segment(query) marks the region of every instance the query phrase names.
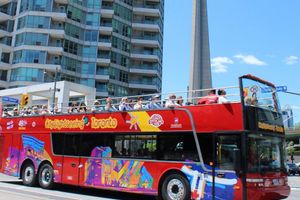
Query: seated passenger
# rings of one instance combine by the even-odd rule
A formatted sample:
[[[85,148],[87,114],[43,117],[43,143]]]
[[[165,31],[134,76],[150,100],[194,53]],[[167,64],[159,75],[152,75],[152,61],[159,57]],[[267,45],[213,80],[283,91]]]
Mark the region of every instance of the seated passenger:
[[[43,105],[42,108],[41,113],[40,114],[44,115],[45,114],[49,114],[48,108],[47,105]]]
[[[226,97],[226,91],[223,89],[219,89],[218,92],[219,98],[218,99],[218,103],[228,103],[229,101]]]
[[[85,103],[83,102],[81,102],[79,107],[79,111],[80,113],[84,113],[87,112],[87,108]]]
[[[167,100],[166,99],[165,107],[168,108],[172,108],[180,106],[176,103],[176,95],[175,94],[171,94]]]
[[[76,102],[72,102],[68,110],[68,113],[78,113],[79,112],[77,108],[77,103]]]
[[[138,99],[136,103],[133,108],[135,110],[140,110],[144,108],[143,103],[143,97],[138,97]]]
[[[151,101],[147,104],[145,108],[150,109],[158,109],[162,107],[160,103],[160,95],[154,95],[151,99]]]
[[[179,106],[183,106],[183,103],[184,101],[182,96],[178,96],[176,102],[177,105]]]
[[[39,111],[37,106],[34,106],[32,109],[31,115],[39,115]]]
[[[132,110],[131,106],[129,104],[128,98],[127,97],[123,97],[121,100],[120,104],[119,105],[119,110],[122,111],[127,111]]]
[[[217,90],[214,89],[210,90],[207,96],[202,97],[199,99],[197,104],[211,104],[218,103],[218,96],[216,95],[216,91]]]
[[[61,112],[59,110],[58,106],[55,106],[53,112],[51,113],[56,114],[61,114]]]
[[[13,110],[12,116],[19,116],[19,111],[17,107],[14,107]]]
[[[95,99],[94,104],[92,108],[92,112],[99,111],[103,110],[101,108],[100,102],[97,100],[96,101]]]
[[[10,115],[7,109],[8,108],[4,108],[3,110],[2,117],[10,117],[11,115],[11,113]]]
[[[109,96],[106,100],[105,112],[106,111],[117,111],[118,109],[111,103],[113,103],[111,98]]]

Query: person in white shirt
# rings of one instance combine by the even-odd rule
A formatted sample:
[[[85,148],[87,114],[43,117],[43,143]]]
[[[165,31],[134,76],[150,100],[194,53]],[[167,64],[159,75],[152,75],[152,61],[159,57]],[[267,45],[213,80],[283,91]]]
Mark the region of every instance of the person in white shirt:
[[[168,97],[170,98],[166,101],[165,106],[167,108],[172,108],[180,106],[176,103],[176,95],[174,94],[172,94]]]
[[[128,98],[127,97],[123,97],[121,100],[120,104],[119,105],[119,110],[121,111],[125,111],[132,110],[132,108],[129,104]]]
[[[140,110],[144,108],[143,101],[143,97],[138,97],[138,99],[136,103],[133,108],[135,110]]]
[[[226,97],[226,91],[223,89],[219,89],[218,92],[219,98],[218,99],[218,103],[228,103],[229,101]]]

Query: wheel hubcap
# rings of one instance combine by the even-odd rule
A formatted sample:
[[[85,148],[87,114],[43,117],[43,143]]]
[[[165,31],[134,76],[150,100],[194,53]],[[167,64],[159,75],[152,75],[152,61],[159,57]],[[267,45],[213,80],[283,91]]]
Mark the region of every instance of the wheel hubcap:
[[[52,175],[49,170],[48,167],[46,170],[45,168],[42,172],[42,181],[43,185],[47,185],[50,184],[51,180],[52,182]]]
[[[34,175],[34,169],[31,167],[26,167],[25,171],[24,172],[24,178],[26,182],[32,182]]]
[[[171,179],[173,180],[170,180],[167,186],[167,192],[169,197],[173,200],[183,200],[185,193],[185,189],[183,184],[180,180],[176,179]]]

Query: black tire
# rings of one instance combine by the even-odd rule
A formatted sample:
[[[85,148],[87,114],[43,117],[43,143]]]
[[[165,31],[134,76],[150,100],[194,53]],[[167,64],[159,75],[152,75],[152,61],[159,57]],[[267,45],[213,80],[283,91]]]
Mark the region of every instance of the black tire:
[[[163,182],[161,190],[161,198],[164,200],[170,200],[174,199],[179,200],[190,200],[191,195],[190,185],[187,179],[182,175],[178,173],[173,174],[169,175],[163,180]]]
[[[22,181],[25,186],[29,186],[31,187],[36,186],[37,182],[37,175],[35,173],[35,169],[33,164],[31,163],[27,163],[27,165],[26,163],[22,169]]]
[[[40,187],[44,189],[52,189],[54,185],[54,176],[53,167],[49,164],[44,164],[40,167],[38,179]]]

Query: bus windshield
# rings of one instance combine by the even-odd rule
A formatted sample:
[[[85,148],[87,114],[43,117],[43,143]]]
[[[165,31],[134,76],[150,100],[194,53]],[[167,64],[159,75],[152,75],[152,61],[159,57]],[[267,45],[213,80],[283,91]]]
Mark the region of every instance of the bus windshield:
[[[266,136],[261,134],[249,134],[248,139],[248,171],[251,172],[260,172],[275,171],[279,171],[284,168],[284,154],[283,150],[284,142],[283,138],[279,137]]]
[[[252,105],[250,106],[255,106],[263,108],[269,110],[277,112],[280,112],[280,106],[277,95],[275,87],[269,83],[259,79],[256,80],[255,78],[251,77],[250,78],[244,77],[243,80],[243,88],[244,104],[247,106]]]

